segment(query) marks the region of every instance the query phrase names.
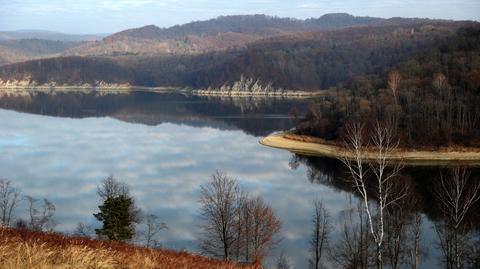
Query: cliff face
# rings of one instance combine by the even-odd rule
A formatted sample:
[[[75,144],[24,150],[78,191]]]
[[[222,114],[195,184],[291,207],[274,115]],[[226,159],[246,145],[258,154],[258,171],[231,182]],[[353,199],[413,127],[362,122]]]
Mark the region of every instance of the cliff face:
[[[59,84],[53,81],[51,82],[40,84],[36,81],[29,78],[19,80],[8,80],[4,81],[0,78],[0,88],[7,89],[26,89],[49,88],[87,88],[85,89],[92,88],[102,88],[106,89],[110,88],[113,89],[128,88],[133,87],[128,83],[110,83],[103,81],[96,81],[92,83],[63,84]]]
[[[193,90],[192,92],[198,95],[207,95],[232,96],[311,96],[319,94],[315,92],[300,91],[296,90],[290,90],[282,88],[277,88],[273,87],[272,82],[264,83],[258,79],[248,78],[242,75],[239,81],[234,81],[231,85],[225,84],[219,87],[209,87],[202,89]]]

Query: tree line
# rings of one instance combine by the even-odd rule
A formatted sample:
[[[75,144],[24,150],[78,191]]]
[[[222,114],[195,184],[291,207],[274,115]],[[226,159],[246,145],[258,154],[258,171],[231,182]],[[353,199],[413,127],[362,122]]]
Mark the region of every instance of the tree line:
[[[452,145],[479,146],[480,108],[478,108],[480,83],[479,76],[480,60],[477,56],[480,51],[480,30],[473,28],[465,28],[458,31],[455,37],[446,41],[439,41],[436,45],[399,62],[393,69],[384,69],[373,75],[356,77],[349,83],[341,87],[330,88],[330,94],[317,102],[312,103],[303,122],[298,126],[297,131],[301,133],[339,141],[343,140],[348,122],[361,122],[372,125],[375,121],[389,122],[395,127],[397,135],[404,147],[429,146],[448,146]]]

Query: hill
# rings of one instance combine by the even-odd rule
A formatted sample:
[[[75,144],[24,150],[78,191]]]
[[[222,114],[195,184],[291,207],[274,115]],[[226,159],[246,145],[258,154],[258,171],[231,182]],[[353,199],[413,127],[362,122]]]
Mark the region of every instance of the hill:
[[[0,55],[2,55],[4,63],[2,64],[12,63],[36,59],[60,56],[60,53],[71,47],[77,46],[80,42],[64,41],[58,41],[38,39],[10,39],[6,40],[0,40]],[[1,61],[0,65],[2,65]]]
[[[372,69],[375,72],[355,77],[348,83],[332,87],[329,96],[325,95],[322,101],[311,105],[305,119],[295,128],[298,134],[320,137],[332,141],[344,141],[348,124],[353,122],[365,124],[367,130],[373,130],[377,121],[394,127],[402,148],[430,148],[449,147],[451,152],[467,147],[480,147],[480,83],[480,27],[477,25],[473,27],[460,28],[451,36],[433,40],[429,45],[419,50],[415,50],[407,57],[398,57],[396,53],[399,49],[384,51],[385,56],[395,60],[390,66]]]
[[[54,41],[76,42],[85,41],[92,41],[101,39],[106,35],[102,34],[67,34],[59,32],[40,30],[20,30],[18,31],[0,31],[0,40],[7,40],[30,39],[38,39]]]
[[[138,55],[181,54],[195,54],[242,47],[260,39],[292,33],[354,26],[399,24],[424,21],[420,19],[403,19],[399,18],[390,20],[371,17],[358,17],[343,13],[327,14],[315,19],[302,20],[287,18],[272,17],[264,15],[248,15],[222,16],[214,19],[203,21],[198,21],[166,28],[162,28],[152,25],[122,31],[106,37],[101,42],[91,42],[66,51],[63,56],[96,56],[133,54]]]
[[[74,237],[57,234],[5,228],[0,228],[0,268],[40,268],[100,268],[104,269],[115,268],[154,268],[158,269],[191,268],[233,269],[238,268],[260,268],[253,265],[240,265],[233,263],[220,261],[188,253],[169,250],[145,248],[111,241],[102,241],[78,237]]]
[[[207,52],[241,48],[251,43],[264,38],[296,32],[360,25],[369,25],[386,21],[385,19],[366,17],[357,17],[346,14],[328,14],[316,19],[300,20],[285,18],[270,17],[265,15],[231,16],[224,16],[204,21],[198,21],[166,28],[149,25],[138,28],[125,30],[105,37],[101,35],[73,35],[48,31],[32,30],[0,32],[0,65],[37,59],[64,56],[113,56],[124,55],[149,56],[198,54]]]
[[[258,15],[249,15],[221,16],[217,18],[204,21],[196,21],[182,25],[178,25],[168,28],[159,28],[152,25],[134,29],[127,30],[117,33],[105,38],[107,40],[111,40],[121,37],[126,37],[146,39],[154,39],[161,40],[182,37],[188,35],[197,35],[201,36],[208,35],[215,35],[229,32],[254,34],[260,36],[268,36],[293,32],[303,31],[317,27],[321,28],[342,27],[357,25],[365,25],[382,22],[386,20],[380,18],[364,17],[357,17],[347,14],[326,14],[317,19],[302,20],[287,18],[274,17],[256,14]]]
[[[438,23],[418,23],[381,26],[363,26],[330,30],[297,33],[261,40],[250,45],[235,58],[222,64],[218,64],[210,69],[203,69],[193,75],[192,85],[197,88],[209,87],[218,88],[241,80],[241,77],[251,78],[264,84],[271,84],[273,88],[285,88],[295,90],[313,91],[348,84],[355,78],[361,76],[376,76],[382,79],[386,71],[393,68],[400,62],[419,54],[425,54],[432,50],[438,49],[442,43],[449,42],[449,38],[459,38],[454,35],[460,28],[474,25],[478,29],[480,25],[466,22],[440,22]]]
[[[97,86],[101,84],[119,84],[155,87],[163,86],[224,91],[240,90],[251,91],[267,91],[282,89],[312,91],[349,85],[359,77],[367,78],[375,85],[381,87],[385,85],[386,73],[404,62],[420,57],[433,57],[434,64],[444,70],[444,74],[456,74],[448,71],[449,67],[445,61],[442,53],[455,42],[476,37],[468,35],[464,28],[474,29],[470,33],[475,33],[480,27],[479,23],[467,22],[413,22],[409,23],[362,26],[294,33],[266,38],[250,43],[242,49],[208,52],[199,54],[147,55],[124,54],[118,55],[80,57],[76,56],[62,57],[24,62],[0,67],[0,83],[4,86],[49,84],[47,85],[84,85]],[[455,47],[458,52],[474,49],[474,47]],[[470,71],[476,70],[475,65],[467,64]],[[466,76],[460,77],[455,80],[467,80]],[[477,58],[466,58],[467,63]]]
[[[22,30],[20,31],[0,31],[0,66],[7,64],[37,59],[56,57],[60,56],[67,49],[81,45],[83,42],[90,41],[101,40],[104,35],[82,35],[66,34],[57,32],[37,30]]]

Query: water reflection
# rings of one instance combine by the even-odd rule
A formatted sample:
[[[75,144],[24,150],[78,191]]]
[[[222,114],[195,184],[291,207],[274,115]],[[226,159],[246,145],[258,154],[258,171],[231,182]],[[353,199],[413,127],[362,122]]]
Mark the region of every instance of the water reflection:
[[[402,173],[401,181],[402,188],[407,188],[408,192],[398,205],[391,208],[386,212],[385,233],[385,261],[392,268],[398,268],[404,266],[418,266],[426,268],[442,266],[448,268],[477,268],[479,257],[478,245],[480,241],[478,236],[480,211],[480,170],[477,166],[468,168],[457,166],[446,167],[407,167]],[[331,246],[330,261],[335,266],[345,267],[366,268],[372,266],[371,261],[372,246],[368,243],[368,226],[362,209],[352,208],[344,210],[348,215],[338,214],[339,220],[343,221],[337,225],[343,232]],[[348,172],[340,161],[324,158],[316,158],[293,155],[289,165],[294,168],[304,163],[308,168],[307,172],[310,182],[331,186],[339,190],[347,191],[352,189],[352,183],[348,179]]]
[[[312,99],[295,99],[252,97],[213,97],[191,96],[175,93],[132,92],[128,93],[116,92],[109,93],[101,92],[57,92],[49,93],[34,91],[32,92],[0,92],[0,108],[42,115],[77,118],[100,117],[108,116],[127,122],[149,125],[158,125],[162,123],[172,123],[198,127],[212,127],[224,130],[239,129],[256,136],[262,136],[277,130],[286,130],[295,126],[296,120],[295,115],[289,113],[294,108],[296,114],[301,116]]]
[[[94,224],[92,213],[97,211],[98,200],[95,193],[96,187],[102,179],[112,173],[132,186],[132,193],[145,211],[156,214],[171,227],[161,237],[162,243],[167,247],[197,250],[196,238],[199,231],[198,204],[199,186],[207,182],[212,172],[219,168],[238,178],[242,185],[253,194],[259,194],[271,203],[284,223],[282,234],[284,239],[278,250],[284,249],[301,265],[305,265],[307,254],[305,250],[309,234],[310,200],[318,196],[330,205],[329,210],[341,210],[348,203],[345,197],[349,193],[335,192],[328,186],[312,184],[305,180],[306,168],[302,167],[292,171],[288,165],[290,153],[264,147],[258,144],[258,138],[237,130],[221,130],[209,127],[193,127],[168,123],[155,126],[132,124],[109,118],[95,118],[75,119],[43,116],[0,110],[0,165],[1,177],[9,179],[22,189],[23,193],[36,197],[46,197],[57,205],[56,218],[59,231],[72,231],[79,222]],[[17,217],[26,216],[25,208],[18,208]]]
[[[102,179],[112,174],[131,186],[132,194],[144,211],[158,215],[169,226],[169,230],[160,234],[161,243],[166,247],[198,250],[196,241],[199,231],[198,202],[200,185],[208,181],[212,172],[219,168],[237,178],[250,193],[260,195],[270,202],[283,222],[282,241],[268,261],[272,263],[282,250],[295,262],[296,268],[307,268],[309,241],[311,234],[312,201],[317,198],[322,199],[332,218],[333,227],[331,234],[332,244],[345,236],[343,229],[346,219],[359,217],[357,197],[347,181],[341,163],[331,159],[319,158],[305,158],[259,145],[257,135],[292,127],[294,123],[287,115],[292,106],[306,107],[308,101],[260,100],[255,104],[247,100],[192,97],[138,93],[125,95],[69,94],[48,95],[41,93],[31,93],[21,97],[10,95],[0,98],[1,107],[34,114],[0,109],[0,178],[8,178],[22,189],[23,193],[36,197],[46,197],[57,206],[56,219],[60,231],[72,232],[79,222],[96,225],[92,213],[97,211],[96,187]],[[420,226],[422,237],[420,244],[428,253],[420,263],[420,268],[437,268],[444,255],[436,246],[438,235],[433,227],[444,219],[433,192],[441,172],[437,167],[405,168],[404,173],[412,183],[415,197],[420,201],[420,207],[415,209],[423,218]],[[478,224],[478,201],[468,215],[469,222]],[[478,168],[471,170],[471,176],[478,180],[480,172]],[[18,208],[16,218],[26,215],[25,208]],[[411,231],[406,231],[406,238],[411,239]]]

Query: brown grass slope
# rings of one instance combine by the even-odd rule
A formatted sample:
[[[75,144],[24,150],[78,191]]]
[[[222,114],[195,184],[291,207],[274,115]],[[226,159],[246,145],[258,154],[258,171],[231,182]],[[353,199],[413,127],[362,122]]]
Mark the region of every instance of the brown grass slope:
[[[96,268],[100,269],[119,268],[156,268],[160,269],[181,268],[210,268],[214,269],[261,268],[253,265],[241,265],[217,260],[188,253],[169,250],[145,248],[117,242],[96,240],[78,237],[67,236],[58,234],[6,228],[0,228],[0,269],[35,268],[41,269],[45,268]]]

